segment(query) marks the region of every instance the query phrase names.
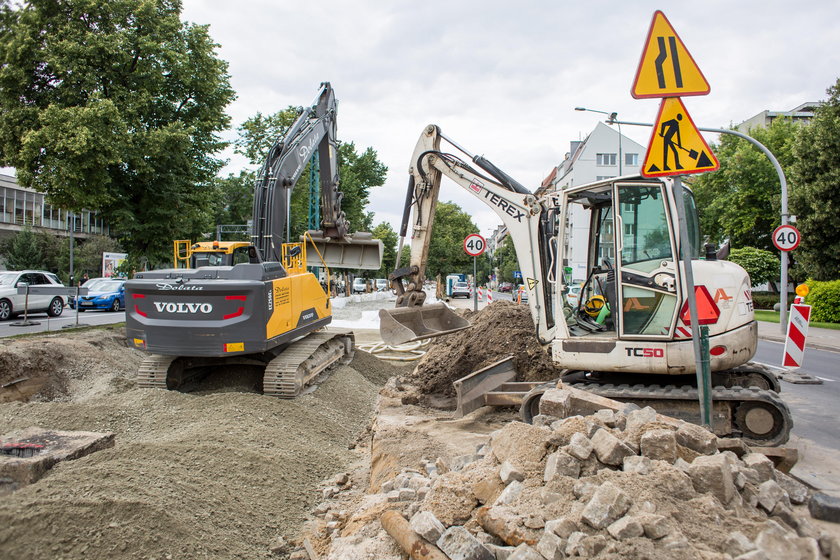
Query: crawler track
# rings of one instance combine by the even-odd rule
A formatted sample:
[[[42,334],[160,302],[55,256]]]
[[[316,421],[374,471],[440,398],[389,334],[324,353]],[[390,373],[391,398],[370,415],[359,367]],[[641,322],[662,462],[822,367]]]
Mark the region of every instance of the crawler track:
[[[336,362],[348,363],[352,360],[354,353],[354,337],[352,332],[332,329],[313,333],[292,344],[279,355],[268,363],[263,378],[263,390],[264,394],[282,398],[295,398],[313,378]]]

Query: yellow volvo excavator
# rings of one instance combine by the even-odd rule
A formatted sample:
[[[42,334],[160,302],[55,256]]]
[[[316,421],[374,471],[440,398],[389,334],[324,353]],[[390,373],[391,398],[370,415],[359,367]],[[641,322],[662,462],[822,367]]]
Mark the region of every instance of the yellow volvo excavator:
[[[429,125],[420,136],[410,162],[408,190],[400,235],[404,239],[411,225],[411,264],[389,275],[398,297],[396,309],[380,311],[380,330],[385,343],[395,344],[442,335],[470,327],[468,322],[442,304],[424,305],[423,280],[441,181],[443,175],[493,209],[505,225],[513,243],[528,293],[528,302],[538,338],[555,363],[566,370],[563,381],[615,399],[653,406],[661,413],[700,422],[692,335],[699,323],[709,327],[710,361],[713,390],[712,428],[719,435],[740,436],[761,446],[786,443],[792,424],[791,414],[779,395],[779,382],[766,368],[750,362],[758,345],[748,273],[736,264],[718,259],[711,250],[701,255],[697,212],[691,190],[666,180],[629,176],[553,191],[533,193],[483,157],[474,156],[443,135],[437,126]],[[586,263],[588,274],[576,306],[571,306],[565,296],[575,283],[564,271],[573,261]],[[697,322],[690,319],[685,273],[679,251],[689,253],[699,306]],[[513,373],[497,369],[469,379],[470,392],[496,391],[492,377],[512,381]],[[675,188],[682,189],[690,246],[681,245]],[[533,416],[541,392],[537,389],[523,397],[523,417]],[[575,235],[585,234],[589,224],[585,255],[574,254],[575,244],[568,241],[574,224]],[[440,149],[444,139],[452,146],[452,153]]]
[[[353,359],[353,332],[325,328],[332,320],[330,298],[308,266],[331,268],[378,269],[381,265],[382,243],[366,232],[349,233],[349,224],[341,208],[336,139],[336,100],[330,84],[324,82],[315,100],[271,149],[255,185],[252,242],[202,243],[185,245],[189,267],[142,272],[126,283],[126,330],[129,343],[150,353],[140,367],[138,386],[174,389],[208,372],[210,367],[225,364],[249,364],[264,367],[263,393],[286,398],[295,397],[312,378],[332,364]],[[284,238],[290,189],[295,185],[312,153],[317,150],[320,165],[322,222],[320,231],[307,232],[301,242],[287,242]]]

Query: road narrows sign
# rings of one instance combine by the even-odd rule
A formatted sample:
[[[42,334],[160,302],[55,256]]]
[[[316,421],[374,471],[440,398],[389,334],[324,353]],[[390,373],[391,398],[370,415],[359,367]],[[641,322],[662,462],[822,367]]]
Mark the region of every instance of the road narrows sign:
[[[680,98],[664,98],[661,103],[659,113],[652,132],[644,162],[640,172],[647,177],[654,177],[680,175],[713,171],[719,168],[718,161],[691,118]]]
[[[479,234],[470,234],[464,239],[463,246],[465,252],[470,256],[477,257],[484,253],[487,244],[485,239]]]
[[[656,11],[643,50],[631,93],[634,98],[666,97],[677,96],[705,95],[710,92],[710,86],[691,55],[662,11]]]
[[[781,251],[791,251],[797,248],[801,240],[801,234],[793,225],[781,225],[775,229],[772,235],[772,241],[775,247]]]

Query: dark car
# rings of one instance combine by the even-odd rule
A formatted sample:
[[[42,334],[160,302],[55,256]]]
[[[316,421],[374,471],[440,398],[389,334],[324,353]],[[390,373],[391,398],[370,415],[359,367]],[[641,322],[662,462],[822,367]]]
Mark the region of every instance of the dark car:
[[[104,309],[112,311],[119,311],[125,308],[124,279],[106,278],[94,278],[84,283],[83,287],[88,289],[88,294],[83,296],[79,296],[78,310],[81,312],[91,309]],[[69,299],[69,306],[74,309],[76,308],[75,297]]]
[[[510,282],[504,282],[499,285],[499,291],[503,293],[508,293],[512,292],[513,286]]]

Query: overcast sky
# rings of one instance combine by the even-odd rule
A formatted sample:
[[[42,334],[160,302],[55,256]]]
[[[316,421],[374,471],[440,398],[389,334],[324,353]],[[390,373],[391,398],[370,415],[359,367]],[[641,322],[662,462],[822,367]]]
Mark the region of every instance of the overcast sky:
[[[578,106],[618,112],[621,120],[650,122],[656,118],[659,99],[634,100],[629,93],[654,11],[662,9],[712,87],[710,95],[684,98],[686,106],[698,127],[729,127],[765,110],[789,110],[807,101],[825,100],[827,88],[840,77],[840,4],[835,0],[817,0],[801,5],[790,0],[671,2],[665,8],[653,2],[471,1],[322,0],[295,2],[282,0],[184,0],[183,20],[210,25],[210,35],[220,46],[217,55],[227,61],[237,99],[228,109],[235,127],[258,111],[268,115],[292,105],[309,104],[322,81],[330,81],[339,100],[338,131],[341,141],[353,141],[360,152],[372,146],[389,170],[386,184],[373,190],[370,208],[376,213],[375,222],[388,221],[398,228],[408,176],[409,157],[424,126],[432,123],[472,153],[482,154],[530,189],[534,189],[569,150],[569,141],[585,138],[601,115],[573,111]],[[483,234],[489,234],[499,222],[494,213],[452,183],[445,180],[440,199],[455,201],[471,214]],[[646,146],[650,130],[626,126],[621,131]],[[229,152],[230,162],[225,172],[237,173],[246,162]]]

